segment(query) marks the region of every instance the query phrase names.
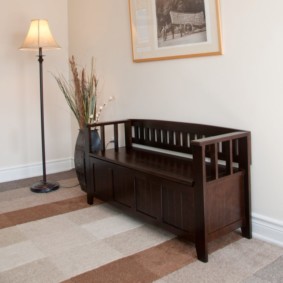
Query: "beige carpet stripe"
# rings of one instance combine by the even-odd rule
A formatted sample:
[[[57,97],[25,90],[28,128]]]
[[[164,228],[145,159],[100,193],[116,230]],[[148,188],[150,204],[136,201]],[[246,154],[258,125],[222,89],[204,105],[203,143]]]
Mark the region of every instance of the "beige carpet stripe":
[[[161,278],[184,267],[197,260],[195,246],[191,243],[178,238],[174,238],[156,246],[127,257],[115,261],[90,271],[74,277],[62,282],[65,283],[84,283],[88,282],[95,283],[143,283],[147,283],[152,282]],[[231,233],[220,240],[212,242],[209,246],[209,254],[221,248],[240,239],[240,235],[236,233]]]
[[[16,225],[38,220],[45,218],[62,214],[78,210],[89,207],[86,200],[86,196],[80,196],[78,197],[70,198],[63,200],[59,201],[27,208],[5,213],[0,215],[0,229],[7,228]],[[102,203],[102,200],[95,199],[94,203],[97,205]]]

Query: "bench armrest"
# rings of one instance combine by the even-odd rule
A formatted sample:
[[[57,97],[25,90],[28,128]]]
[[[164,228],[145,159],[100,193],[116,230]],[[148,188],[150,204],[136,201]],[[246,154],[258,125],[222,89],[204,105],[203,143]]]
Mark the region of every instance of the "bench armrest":
[[[203,138],[195,140],[193,140],[191,144],[193,145],[200,146],[205,146],[211,144],[228,141],[232,139],[232,140],[246,137],[251,133],[247,132],[244,132],[240,131],[238,132],[234,132],[226,134],[219,135],[210,137]]]
[[[198,171],[202,170],[203,180],[207,180],[206,168],[205,164],[209,163],[211,165],[210,168],[214,180],[220,178],[219,170],[220,166],[225,167],[225,176],[233,174],[235,166],[238,170],[248,171],[251,163],[251,141],[250,143],[251,136],[250,132],[237,131],[239,132],[235,132],[209,137],[193,140],[191,143],[193,155],[194,168]]]
[[[127,119],[128,120],[119,120],[103,122],[90,124],[86,125],[85,130],[85,138],[87,142],[86,145],[85,149],[87,154],[92,153],[90,149],[91,140],[91,136],[90,133],[92,129],[96,129],[99,130],[100,137],[101,141],[101,151],[103,152],[105,151],[107,146],[106,141],[105,129],[108,129],[113,132],[111,133],[108,132],[112,139],[113,136],[113,140],[110,141],[114,143],[115,152],[116,151],[118,151],[119,147],[119,131],[118,129],[119,125],[123,124],[125,129],[124,132],[125,136],[125,140],[126,146],[127,148],[131,147],[130,130],[130,125],[131,121]]]

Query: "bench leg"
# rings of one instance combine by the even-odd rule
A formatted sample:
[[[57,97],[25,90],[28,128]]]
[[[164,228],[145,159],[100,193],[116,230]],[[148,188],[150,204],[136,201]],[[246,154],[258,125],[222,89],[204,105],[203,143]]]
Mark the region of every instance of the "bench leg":
[[[205,263],[208,262],[208,247],[207,243],[203,241],[198,241],[197,239],[196,244],[196,248],[197,256],[198,260],[199,260]]]
[[[94,194],[93,185],[94,181],[93,170],[93,165],[89,160],[88,163],[85,163],[89,166],[86,169],[86,181],[87,189],[86,187],[87,195],[87,202],[90,206],[91,205],[94,203]]]
[[[252,239],[252,234],[251,223],[248,223],[250,224],[241,227],[242,236],[248,239]]]
[[[89,194],[88,192],[87,197],[87,202],[90,206],[91,205],[94,203],[94,198],[93,194]]]

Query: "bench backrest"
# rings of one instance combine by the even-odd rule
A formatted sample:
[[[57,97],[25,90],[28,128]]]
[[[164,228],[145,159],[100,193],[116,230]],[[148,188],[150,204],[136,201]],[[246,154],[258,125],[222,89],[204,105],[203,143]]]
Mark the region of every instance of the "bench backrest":
[[[142,145],[169,150],[183,153],[192,154],[191,141],[198,139],[214,136],[230,133],[238,131],[238,130],[220,127],[197,124],[180,122],[154,120],[132,119],[130,122],[131,130],[127,134],[131,134],[131,138],[130,140],[132,143]]]

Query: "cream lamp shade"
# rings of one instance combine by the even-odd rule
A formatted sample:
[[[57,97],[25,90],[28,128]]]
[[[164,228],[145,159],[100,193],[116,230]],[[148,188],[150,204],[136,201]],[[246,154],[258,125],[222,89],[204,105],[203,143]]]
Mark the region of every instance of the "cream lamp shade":
[[[27,34],[25,39],[21,47],[20,46],[20,50],[38,50],[39,48],[46,49],[60,49],[60,47],[55,40],[52,35],[47,20],[39,19],[34,19],[36,20],[32,20]]]

